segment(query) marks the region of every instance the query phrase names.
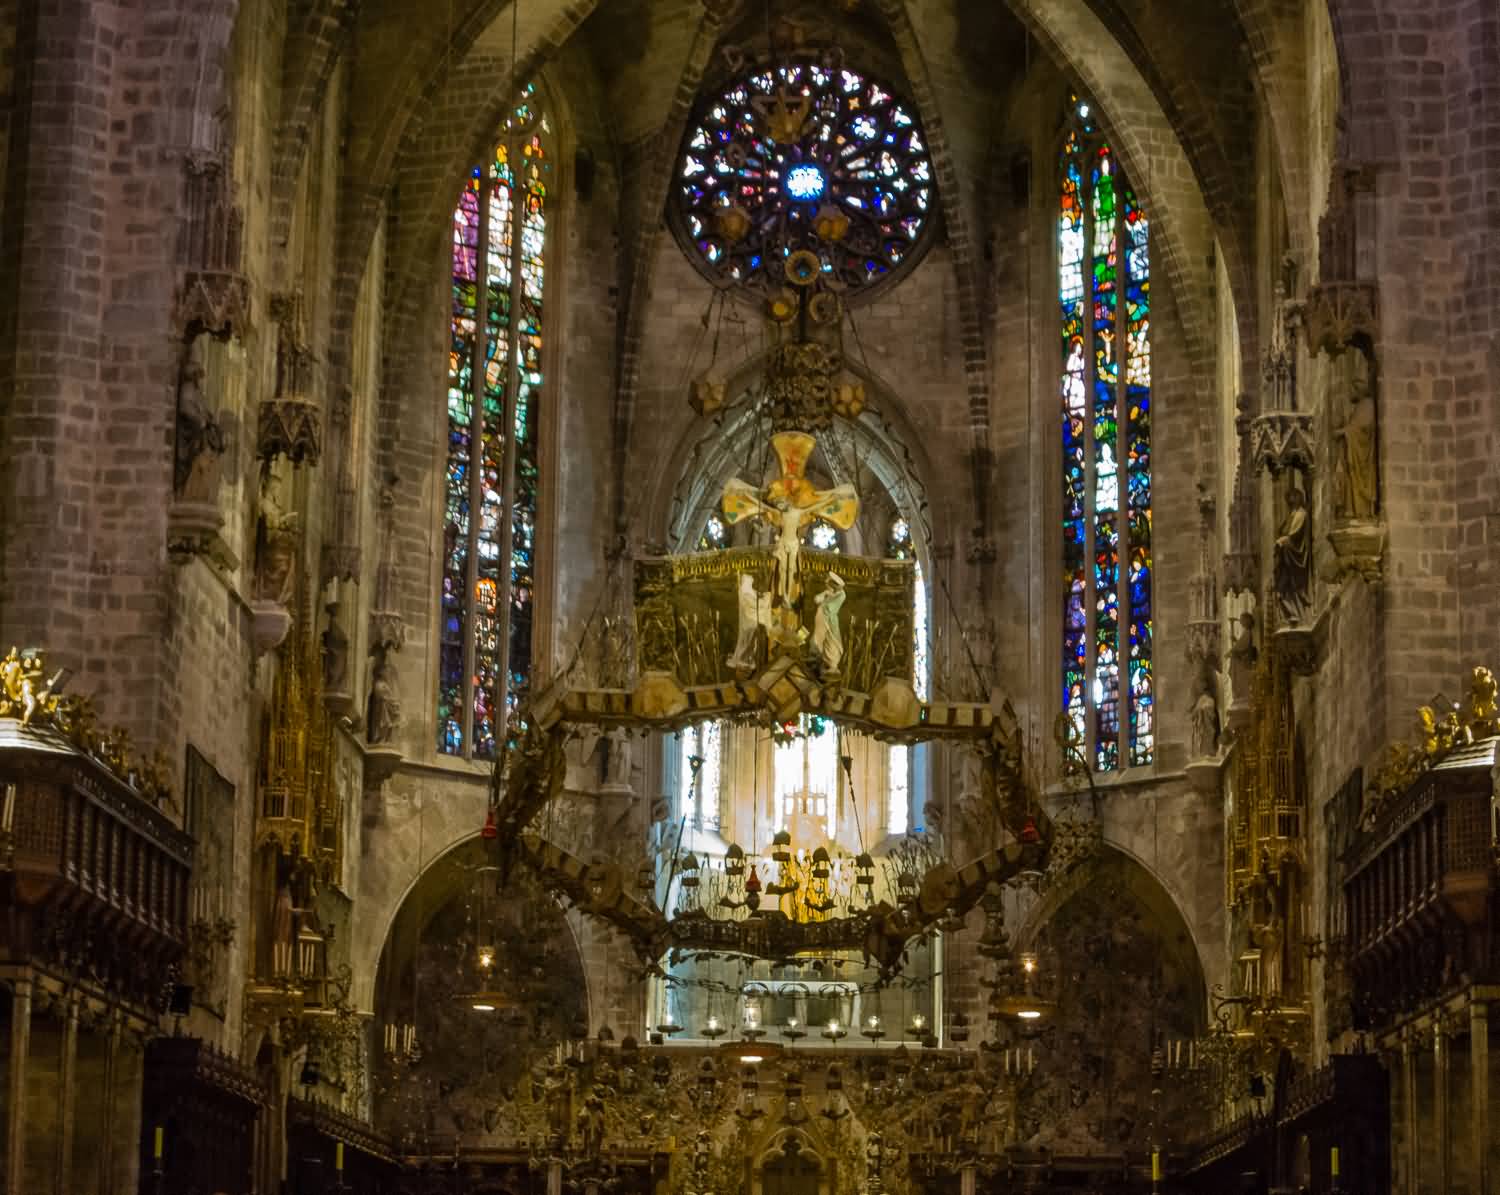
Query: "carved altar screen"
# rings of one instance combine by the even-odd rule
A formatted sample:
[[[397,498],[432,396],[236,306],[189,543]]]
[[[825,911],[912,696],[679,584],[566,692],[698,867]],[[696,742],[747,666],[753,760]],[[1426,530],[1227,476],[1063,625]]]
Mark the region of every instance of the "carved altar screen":
[[[1154,756],[1154,706],[1152,664],[1152,609],[1149,292],[1148,221],[1097,126],[1090,104],[1075,97],[1061,152],[1058,251],[1063,366],[1061,378],[1063,466],[1063,607],[1062,704],[1078,741],[1100,771],[1150,763]]]
[[[504,699],[512,712],[530,677],[537,482],[538,406],[542,383],[542,331],[548,186],[552,168],[547,143],[549,125],[532,84],[498,141],[491,161],[474,169],[454,211],[451,334],[447,396],[448,444],[444,497],[436,742],[441,752],[489,759],[496,749],[496,702]],[[515,446],[511,528],[504,532],[507,392],[515,388]]]

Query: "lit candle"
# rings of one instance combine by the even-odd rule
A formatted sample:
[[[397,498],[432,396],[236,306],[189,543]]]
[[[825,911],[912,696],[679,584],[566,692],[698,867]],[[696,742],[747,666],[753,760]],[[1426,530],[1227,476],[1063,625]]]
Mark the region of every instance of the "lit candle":
[[[1160,1151],[1153,1149],[1151,1157],[1152,1173],[1152,1179],[1153,1183],[1160,1183],[1162,1176],[1162,1169]]]
[[[1338,1146],[1332,1146],[1330,1156],[1330,1170],[1332,1178],[1337,1179],[1340,1175],[1340,1151]]]
[[[164,1130],[162,1126],[156,1126],[154,1130],[153,1157],[158,1161],[163,1157],[164,1135]]]
[[[340,1141],[336,1143],[336,1148],[335,1165],[336,1171],[342,1173],[344,1169],[344,1143]]]

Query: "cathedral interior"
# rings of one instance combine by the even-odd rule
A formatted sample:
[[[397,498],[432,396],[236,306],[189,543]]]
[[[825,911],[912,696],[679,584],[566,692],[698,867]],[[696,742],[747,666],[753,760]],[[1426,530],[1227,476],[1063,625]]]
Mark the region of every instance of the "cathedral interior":
[[[1469,0],[0,0],[0,1190],[7,1195],[923,1195],[1016,1191],[1497,1195],[1500,1071],[1488,1019],[1500,989],[1500,549],[1500,463],[1500,6]]]

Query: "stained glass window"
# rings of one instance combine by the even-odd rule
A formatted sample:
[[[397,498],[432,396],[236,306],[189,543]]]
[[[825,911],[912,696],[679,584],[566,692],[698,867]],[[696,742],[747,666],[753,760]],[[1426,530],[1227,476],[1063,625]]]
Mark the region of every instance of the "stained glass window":
[[[887,543],[887,555],[894,558],[914,560],[913,619],[913,684],[916,695],[926,701],[930,695],[929,599],[920,559],[916,553],[909,520],[898,515],[891,523]],[[893,743],[889,748],[886,829],[889,834],[904,834],[910,826],[912,754],[910,746]]]
[[[472,171],[453,215],[451,338],[447,396],[448,435],[440,612],[437,747],[442,753],[492,759],[497,739],[496,701],[505,700],[508,726],[530,679],[538,473],[538,407],[542,383],[542,333],[548,186],[552,168],[548,147],[549,125],[539,111],[533,85],[498,140],[492,159]],[[513,444],[505,426],[507,401],[514,394]],[[515,466],[511,478],[505,478],[508,452]]]
[[[1152,610],[1149,293],[1148,222],[1087,104],[1075,98],[1061,153],[1058,249],[1062,355],[1061,379],[1063,468],[1062,705],[1079,746],[1100,772],[1151,762],[1154,756],[1154,700],[1152,678]]]
[[[802,815],[809,816],[830,839],[836,834],[839,765],[838,732],[832,724],[822,719],[804,715],[799,721],[783,728],[783,736],[774,749],[774,764],[776,829],[791,829],[792,820]]]
[[[688,818],[689,824],[698,829],[717,830],[720,824],[721,808],[722,746],[723,724],[714,720],[691,726],[680,733],[680,815]]]
[[[698,551],[720,550],[729,546],[729,531],[722,518],[715,514],[708,517],[698,543]]]
[[[914,262],[932,239],[936,199],[935,172],[916,111],[884,84],[849,70],[803,61],[749,73],[702,101],[689,124],[677,164],[669,213],[673,227],[693,263],[717,285],[780,291],[786,284],[781,264],[790,253],[806,249],[817,255],[825,275],[846,299],[857,299]]]
[[[805,541],[809,547],[819,550],[837,553],[842,551],[842,538],[838,529],[830,523],[820,519],[813,522],[809,527],[805,535]]]

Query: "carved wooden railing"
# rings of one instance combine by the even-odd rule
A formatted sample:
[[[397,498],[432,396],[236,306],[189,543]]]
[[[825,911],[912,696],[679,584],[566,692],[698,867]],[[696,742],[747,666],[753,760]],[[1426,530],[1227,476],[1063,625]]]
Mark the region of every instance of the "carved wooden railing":
[[[163,1128],[163,1195],[188,1195],[193,1192],[245,1192],[252,1189],[256,1124],[269,1094],[265,1084],[239,1060],[194,1037],[158,1037],[146,1047],[142,1139],[143,1159],[158,1127]]]
[[[192,839],[122,781],[60,739],[18,736],[0,744],[0,791],[5,799],[0,824],[0,899],[10,914],[0,935],[13,961],[28,962],[95,985],[142,1008],[154,1005],[187,946],[189,885],[193,852]]]
[[[1356,1026],[1376,1027],[1467,979],[1481,982],[1495,972],[1495,899],[1497,875],[1490,770],[1492,741],[1467,748],[1418,778],[1403,795],[1387,804],[1373,828],[1350,850],[1344,887],[1350,975]]]

